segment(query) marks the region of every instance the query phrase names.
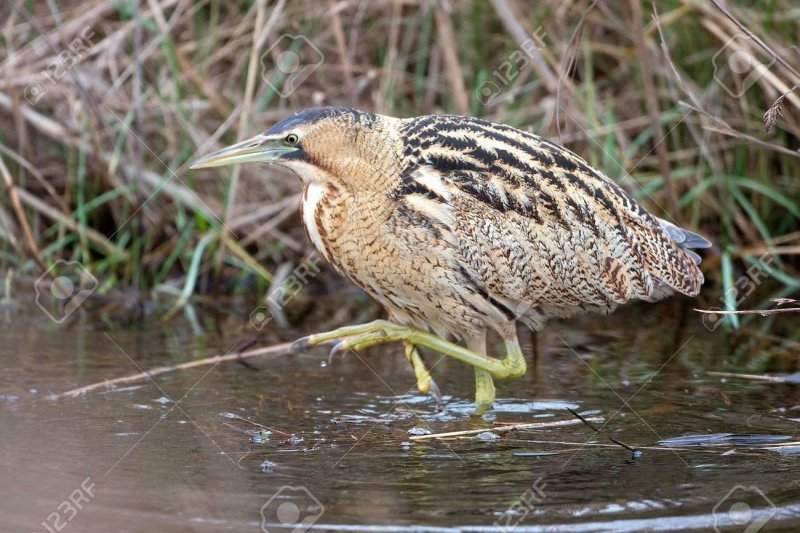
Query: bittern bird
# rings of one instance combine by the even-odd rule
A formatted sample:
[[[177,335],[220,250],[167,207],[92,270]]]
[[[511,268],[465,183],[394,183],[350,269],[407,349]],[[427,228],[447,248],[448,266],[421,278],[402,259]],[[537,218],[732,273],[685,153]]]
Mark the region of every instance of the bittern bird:
[[[192,169],[251,162],[279,164],[296,172],[303,182],[302,217],[310,240],[334,267],[388,309],[389,319],[308,336],[298,343],[306,347],[338,340],[334,350],[360,349],[392,341],[402,341],[422,392],[431,388],[430,374],[416,348],[421,346],[462,361],[475,367],[477,412],[488,410],[495,397],[493,378],[519,377],[526,373],[526,363],[517,338],[516,322],[538,330],[547,317],[567,317],[583,311],[607,313],[630,299],[655,301],[676,291],[694,297],[703,283],[698,255],[688,249],[710,247],[706,239],[652,215],[622,188],[571,151],[545,139],[508,126],[463,116],[433,115],[402,119],[347,108],[324,107],[305,110],[281,121],[262,134],[193,161]],[[492,329],[503,338],[506,354],[503,360],[486,355],[486,334]]]

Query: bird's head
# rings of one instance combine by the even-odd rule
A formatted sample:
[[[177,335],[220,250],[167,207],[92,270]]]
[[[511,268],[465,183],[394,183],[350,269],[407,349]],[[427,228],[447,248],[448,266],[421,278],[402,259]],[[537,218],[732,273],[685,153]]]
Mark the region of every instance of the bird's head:
[[[305,110],[282,120],[264,132],[246,140],[196,159],[190,165],[191,169],[218,167],[242,163],[273,163],[293,169],[305,182],[346,181],[338,184],[348,186],[347,180],[352,180],[363,173],[358,170],[375,169],[378,159],[392,159],[395,152],[391,124],[394,119],[349,108],[333,107],[319,107]]]

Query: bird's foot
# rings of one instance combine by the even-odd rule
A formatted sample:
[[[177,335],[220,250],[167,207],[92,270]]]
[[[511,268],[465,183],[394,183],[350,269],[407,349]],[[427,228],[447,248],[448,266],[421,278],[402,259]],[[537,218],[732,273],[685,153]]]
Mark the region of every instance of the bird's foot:
[[[362,325],[342,327],[332,331],[308,336],[300,339],[294,343],[293,350],[299,350],[331,342],[337,342],[331,351],[331,355],[348,350],[359,350],[372,346],[397,341],[402,341],[413,346],[421,346],[454,358],[473,366],[476,370],[476,411],[483,412],[490,408],[495,397],[495,391],[492,378],[502,379],[523,376],[526,371],[526,363],[515,335],[505,340],[507,355],[501,360],[478,353],[428,332],[413,327],[400,325],[384,320],[378,320]],[[414,367],[418,385],[421,391],[430,390],[432,381],[429,373],[419,357],[419,364],[414,363],[414,356],[407,353]]]

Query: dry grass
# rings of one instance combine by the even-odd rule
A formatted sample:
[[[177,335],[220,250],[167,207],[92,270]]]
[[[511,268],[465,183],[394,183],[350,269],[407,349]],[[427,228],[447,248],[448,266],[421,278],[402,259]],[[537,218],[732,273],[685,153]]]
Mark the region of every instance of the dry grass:
[[[0,56],[0,153],[5,194],[0,205],[1,260],[11,269],[36,275],[58,258],[81,261],[99,279],[104,290],[117,286],[178,291],[187,297],[199,290],[242,291],[264,293],[278,265],[299,263],[309,250],[298,220],[297,178],[280,171],[246,167],[221,172],[186,172],[189,158],[253,134],[293,111],[314,105],[343,104],[399,116],[442,112],[467,113],[525,128],[562,142],[621,183],[654,212],[709,235],[717,246],[705,265],[710,281],[725,292],[723,308],[737,308],[736,278],[749,267],[770,263],[769,276],[778,282],[784,296],[797,289],[800,246],[800,94],[791,90],[800,80],[800,57],[793,47],[800,30],[800,11],[791,0],[777,0],[760,9],[745,1],[670,0],[656,3],[587,1],[314,1],[308,0],[235,2],[175,0],[27,2],[12,0],[0,6],[3,46]],[[305,35],[324,57],[320,66],[285,98],[263,79],[262,55],[286,35]],[[733,56],[757,60],[742,76],[714,70]],[[480,100],[486,86],[501,93],[488,104]],[[773,134],[762,131],[765,117]]]

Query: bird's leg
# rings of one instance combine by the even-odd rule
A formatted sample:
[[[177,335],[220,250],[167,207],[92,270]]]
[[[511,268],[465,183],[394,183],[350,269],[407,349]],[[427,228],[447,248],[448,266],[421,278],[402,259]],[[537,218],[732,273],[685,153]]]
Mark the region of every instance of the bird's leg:
[[[435,382],[432,378],[430,372],[426,367],[422,359],[416,346],[408,342],[404,342],[404,349],[407,360],[411,363],[415,374],[417,387],[420,392],[425,393],[429,393],[436,403],[437,410],[441,410],[443,405],[441,392]]]
[[[514,330],[504,337],[507,354],[504,359],[496,359],[448,341],[436,335],[413,327],[400,325],[384,320],[378,320],[367,324],[343,327],[333,331],[312,335],[299,339],[292,347],[297,350],[333,341],[340,341],[334,346],[333,351],[340,351],[350,349],[361,349],[371,346],[396,341],[406,341],[417,346],[425,347],[456,359],[488,372],[492,377],[500,379],[523,376],[526,371],[526,364]]]
[[[475,367],[475,384],[476,388],[475,395],[475,414],[480,415],[491,409],[496,396],[494,382],[491,374],[485,370]]]
[[[416,346],[408,342],[404,342],[404,349],[406,358],[412,365],[415,374],[417,387],[420,392],[427,393],[430,389],[431,376],[422,359]]]
[[[493,403],[495,399],[495,388],[492,376],[489,372],[481,368],[475,367],[475,414],[482,414],[491,409]],[[471,350],[477,353],[486,353],[486,335],[485,331],[480,334],[466,338],[467,347]]]

